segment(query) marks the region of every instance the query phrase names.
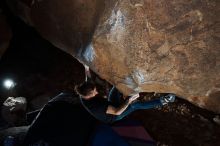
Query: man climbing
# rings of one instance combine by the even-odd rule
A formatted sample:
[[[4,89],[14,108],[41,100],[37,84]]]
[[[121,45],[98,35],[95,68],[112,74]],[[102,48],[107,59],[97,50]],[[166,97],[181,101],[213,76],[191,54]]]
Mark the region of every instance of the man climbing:
[[[139,109],[149,109],[163,106],[169,103],[170,102],[174,102],[175,98],[175,94],[169,94],[165,96],[160,97],[159,99],[155,99],[150,101],[142,102],[137,100],[140,94],[136,94],[132,96],[125,98],[123,98],[123,96],[114,86],[111,90],[107,98],[107,99],[103,97],[100,97],[97,90],[96,85],[93,81],[90,80],[92,79],[87,77],[91,77],[88,66],[85,66],[86,80],[83,84],[80,85],[75,87],[75,89],[79,96],[82,104],[87,111],[97,119],[106,123],[111,123],[120,120],[131,113],[131,112],[135,111]]]

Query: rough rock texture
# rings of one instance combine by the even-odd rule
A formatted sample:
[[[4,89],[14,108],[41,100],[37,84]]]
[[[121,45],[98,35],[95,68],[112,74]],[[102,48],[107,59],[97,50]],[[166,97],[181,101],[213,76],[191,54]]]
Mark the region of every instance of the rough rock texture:
[[[152,0],[144,1],[126,1],[124,0],[105,10],[104,14],[95,33],[93,40],[93,44],[95,51],[96,57],[94,61],[96,71],[104,78],[109,80],[125,93],[129,93],[129,88],[138,92],[144,91],[151,92],[172,92],[200,106],[205,107],[220,112],[220,67],[219,32],[220,28],[219,23],[219,2],[215,1],[156,1]]]
[[[24,19],[28,23],[35,27],[43,36],[56,46],[64,50],[88,65],[98,74],[103,78],[115,85],[125,94],[131,94],[135,92],[171,92],[176,94],[199,106],[216,112],[220,112],[220,70],[219,30],[220,0],[172,0],[168,1],[164,0],[159,1],[151,0],[85,0],[76,0],[72,1],[66,0],[61,1],[57,0],[29,1],[23,0],[23,3],[8,0],[17,4],[12,9]],[[11,6],[15,5],[11,2]]]
[[[14,137],[17,144],[18,146],[20,141],[21,144],[24,139],[26,134],[29,127],[30,126],[22,126],[20,127],[13,127],[0,131],[0,144],[3,145],[3,141],[4,141],[6,137],[11,136],[13,136]]]
[[[19,125],[23,122],[25,121],[25,116],[27,105],[27,103],[26,98],[22,97],[8,97],[4,102],[2,106],[1,107],[1,115],[3,119],[7,122],[8,122],[8,124],[13,126],[18,125]]]
[[[5,75],[12,74],[16,79],[15,92],[8,94],[7,91],[0,88],[0,99],[4,99],[4,97],[12,96],[16,97],[21,96],[27,97],[28,105],[28,111],[36,110],[35,107],[40,106],[41,102],[36,102],[36,100],[44,102],[47,96],[51,98],[63,91],[72,92],[75,84],[81,83],[85,79],[83,66],[70,55],[63,52],[49,43],[41,37],[32,29],[18,19],[15,21],[11,21],[12,27],[14,37],[11,42],[10,47],[4,55],[0,62],[0,80],[5,79]],[[161,109],[141,110],[135,112],[129,116],[134,120],[138,120],[142,123],[149,133],[157,142],[157,146],[220,146],[220,141],[219,137],[220,133],[220,127],[218,123],[220,115],[197,107],[184,100],[178,98],[175,102]],[[1,129],[9,127],[2,120],[1,116],[0,119],[0,146],[2,146],[1,141],[3,137],[13,134],[1,130]],[[139,99],[147,100],[157,98],[163,94],[141,93]],[[104,87],[101,91],[101,93],[105,93],[108,86]],[[19,133],[12,136],[20,137]],[[11,129],[11,133],[17,130]]]
[[[7,0],[9,6],[15,14],[20,16],[25,22],[35,27],[39,31],[42,36],[50,41],[56,46],[69,53],[74,56],[77,56],[78,51],[82,48],[86,47],[86,45],[90,41],[98,21],[99,15],[103,13],[99,12],[104,8],[104,0],[61,0],[63,1],[57,0],[43,0],[39,1],[33,0],[16,0],[18,1],[11,0]]]
[[[7,48],[8,48],[10,40],[12,37],[12,33],[10,28],[7,23],[5,19],[5,17],[2,13],[2,11],[0,8],[0,59],[1,57]]]

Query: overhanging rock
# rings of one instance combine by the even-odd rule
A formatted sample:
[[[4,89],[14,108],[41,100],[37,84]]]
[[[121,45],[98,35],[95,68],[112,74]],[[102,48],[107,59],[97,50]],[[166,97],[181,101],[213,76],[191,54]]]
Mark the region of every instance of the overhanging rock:
[[[137,92],[165,92],[174,93],[187,100],[199,106],[216,112],[220,112],[220,64],[219,35],[220,25],[219,27],[220,4],[219,0],[199,0],[195,1],[179,0],[162,1],[148,0],[76,0],[72,1],[66,0],[53,0],[29,1],[23,0],[23,2],[9,0],[13,10],[23,18],[28,23],[35,27],[41,35],[56,46],[69,53],[81,61],[89,65],[92,70],[111,83],[117,86],[117,88],[125,94],[131,94]]]

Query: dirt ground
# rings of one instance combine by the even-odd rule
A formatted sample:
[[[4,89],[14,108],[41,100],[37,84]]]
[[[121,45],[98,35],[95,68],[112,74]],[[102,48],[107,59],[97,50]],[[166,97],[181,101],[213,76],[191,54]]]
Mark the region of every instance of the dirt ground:
[[[15,88],[11,90],[5,90],[1,85],[0,90],[0,99],[1,103],[9,96],[22,96],[27,98],[28,102],[28,110],[30,111],[36,108],[31,102],[33,99],[47,97],[52,97],[63,91],[73,91],[74,85],[84,81],[84,68],[80,63],[69,55],[56,48],[47,41],[43,39],[32,29],[19,20],[14,19],[11,24],[13,28],[13,38],[11,42],[10,47],[0,61],[0,79],[1,83],[6,78],[11,78],[15,80],[16,84]],[[141,122],[150,134],[157,142],[159,146],[220,146],[220,118],[218,114],[199,108],[180,98],[177,98],[176,102],[163,108],[137,111],[130,115],[128,118],[136,119]],[[142,93],[140,99],[143,100],[148,100],[160,96],[160,94],[146,93]],[[45,100],[39,101],[39,106]]]

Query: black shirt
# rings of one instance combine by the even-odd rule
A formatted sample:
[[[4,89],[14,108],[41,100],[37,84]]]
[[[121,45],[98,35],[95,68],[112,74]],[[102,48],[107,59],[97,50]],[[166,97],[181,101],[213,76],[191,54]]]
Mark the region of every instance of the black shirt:
[[[81,97],[80,98],[81,102],[84,107],[85,107],[87,111],[97,119],[105,123],[110,123],[114,122],[114,120],[116,116],[111,114],[107,114],[106,112],[109,105],[109,101],[108,103],[107,99],[100,97],[95,97],[91,99],[87,100],[86,100]]]

